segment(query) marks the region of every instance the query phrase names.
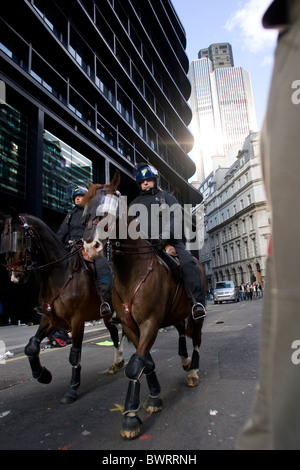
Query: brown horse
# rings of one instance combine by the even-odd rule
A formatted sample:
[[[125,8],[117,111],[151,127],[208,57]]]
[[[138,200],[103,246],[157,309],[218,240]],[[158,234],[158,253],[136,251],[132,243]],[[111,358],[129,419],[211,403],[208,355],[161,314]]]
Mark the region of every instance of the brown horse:
[[[44,384],[50,383],[52,378],[51,374],[46,368],[41,366],[39,356],[41,341],[55,331],[61,328],[70,328],[72,332],[72,345],[70,349],[69,361],[72,366],[72,375],[70,383],[60,402],[67,405],[77,399],[76,391],[80,384],[80,361],[85,322],[99,319],[100,306],[101,302],[96,285],[93,263],[84,261],[82,257],[82,247],[76,248],[71,252],[65,248],[46,224],[38,218],[31,215],[13,213],[12,217],[0,215],[0,228],[2,225],[1,244],[1,251],[5,256],[7,269],[12,282],[19,284],[27,282],[31,272],[39,272],[39,304],[42,315],[38,329],[25,348],[25,353],[28,357],[34,378]],[[110,316],[105,316],[104,322],[109,331],[115,347],[115,355],[114,362],[109,369],[109,373],[114,373],[124,365],[122,354],[123,341],[119,342],[117,327],[109,322]]]
[[[113,305],[121,321],[125,333],[136,349],[136,353],[129,360],[125,372],[129,382],[122,423],[121,436],[126,439],[133,439],[139,435],[141,422],[137,414],[140,401],[140,377],[145,373],[150,393],[146,408],[146,412],[153,413],[161,410],[160,387],[155,371],[155,365],[149,351],[155,341],[159,328],[174,325],[179,332],[179,355],[184,369],[190,371],[188,378],[188,386],[196,386],[200,382],[197,373],[199,366],[199,351],[202,334],[203,319],[195,322],[191,314],[191,305],[182,282],[176,282],[169,269],[156,253],[156,249],[143,238],[134,236],[137,228],[134,219],[127,219],[127,208],[120,200],[124,202],[117,190],[120,180],[119,172],[116,172],[111,183],[104,185],[91,185],[81,204],[85,206],[86,220],[86,229],[84,235],[84,247],[92,258],[102,257],[103,249],[109,238],[113,255],[115,274],[113,293]],[[206,277],[202,265],[198,262],[203,281],[203,298],[201,302],[205,305]],[[192,359],[187,356],[186,335],[192,338],[193,348]],[[132,236],[124,236],[124,217],[127,230]]]

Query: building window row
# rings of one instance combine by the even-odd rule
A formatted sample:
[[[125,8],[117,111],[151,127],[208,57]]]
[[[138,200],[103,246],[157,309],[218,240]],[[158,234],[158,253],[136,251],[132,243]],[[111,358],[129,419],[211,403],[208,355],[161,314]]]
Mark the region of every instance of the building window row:
[[[44,206],[53,209],[61,211],[65,211],[66,207],[71,201],[71,192],[75,185],[80,184],[86,185],[87,179],[92,180],[93,169],[91,161],[74,149],[52,134],[45,130],[43,138],[43,155],[42,196]],[[7,104],[0,104],[0,170],[1,190],[7,193],[20,198],[25,198],[26,192],[26,171],[28,136],[28,129],[27,118],[14,108]]]
[[[43,156],[42,195],[43,205],[48,208],[64,212],[71,201],[71,192],[75,185],[79,184],[86,185],[87,179],[93,181],[93,165],[91,160],[48,131],[44,129],[43,142]],[[26,192],[26,172],[28,137],[28,128],[27,117],[9,105],[2,103],[0,107],[0,170],[1,190],[16,197],[25,198]],[[134,160],[138,163],[146,162],[143,155],[139,152],[121,135],[111,128],[108,122],[103,120],[98,122],[97,132],[111,145],[117,148],[120,154],[129,161]],[[169,178],[168,179],[161,175],[160,183],[163,188],[169,190],[174,190]],[[178,191],[174,191],[180,203],[184,202],[182,196]]]
[[[253,198],[251,194],[248,194],[248,195],[235,202],[230,208],[227,208],[214,217],[210,217],[209,222],[209,230],[228,220],[246,207],[249,207],[253,202]],[[216,206],[215,201],[212,203],[214,207]],[[207,205],[210,209],[211,204]],[[207,214],[209,215],[209,211]]]
[[[254,215],[247,216],[249,217],[244,217],[225,228],[223,230],[211,235],[211,238],[212,248],[219,247],[222,243],[233,240],[239,237],[243,234],[247,234],[255,229],[255,220]]]
[[[212,266],[213,268],[228,264],[233,263],[240,261],[248,260],[258,255],[258,251],[256,238],[253,234],[253,236],[249,238],[247,237],[229,244],[223,245],[220,247],[212,249]]]
[[[89,103],[78,93],[77,88],[73,87],[69,80],[63,77],[47,63],[43,60],[35,50],[31,50],[31,64],[30,71],[28,66],[29,46],[19,39],[10,29],[6,29],[8,34],[4,35],[6,44],[0,42],[0,49],[26,70],[36,80],[54,96],[58,99],[88,125],[94,129],[102,136],[103,132],[103,123],[103,119],[100,113],[96,111],[97,105],[93,105]],[[184,176],[185,172],[184,168],[178,163],[176,158],[168,148],[166,144],[141,113],[134,105],[131,100],[117,83],[98,58],[96,64],[97,74],[95,78],[95,83],[101,92],[119,112],[127,122],[151,148],[154,151],[180,174]],[[105,125],[104,126],[112,128],[109,132],[105,132],[105,140],[108,141],[119,150],[117,143],[116,131],[113,126]],[[148,102],[154,106],[154,96],[150,89],[144,84],[145,95]],[[74,53],[77,61],[80,65],[85,64],[83,68],[89,69],[85,62],[82,61],[79,53]],[[159,105],[159,112],[162,118],[163,111]],[[129,161],[135,162],[130,155]],[[19,47],[21,43],[23,47]]]
[[[89,77],[94,81],[96,73],[94,63],[94,57],[95,53],[81,37],[71,24],[70,26],[69,41],[67,31],[67,20],[58,9],[54,18],[52,4],[50,9],[47,1],[43,0],[32,0],[35,8],[39,14],[57,37],[63,44]],[[108,45],[137,87],[143,95],[148,103],[165,125],[170,125],[172,120],[163,114],[157,113],[157,108],[162,109],[161,105],[140,73],[136,69],[131,58],[115,35],[97,6],[95,6],[95,13],[92,14],[93,8],[84,5],[84,7]],[[170,100],[170,87],[165,87],[165,83],[161,76],[154,65],[152,59],[131,24],[129,35],[147,67],[166,96]],[[116,7],[118,2],[115,2],[115,9],[118,16],[122,18],[121,11],[125,12],[122,7]],[[175,108],[178,102],[178,98],[173,100]],[[173,133],[172,127],[170,127],[169,132]],[[56,27],[53,26],[53,22],[56,22]],[[121,21],[123,25],[125,21]],[[65,24],[62,28],[63,22]]]

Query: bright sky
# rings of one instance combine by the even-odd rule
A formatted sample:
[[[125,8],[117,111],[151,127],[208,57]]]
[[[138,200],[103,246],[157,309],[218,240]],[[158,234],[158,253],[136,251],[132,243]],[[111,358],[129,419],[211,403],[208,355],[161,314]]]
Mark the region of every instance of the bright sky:
[[[252,84],[258,124],[259,128],[262,124],[266,108],[273,65],[273,60],[277,37],[277,31],[265,30],[262,26],[262,16],[272,2],[268,0],[228,0],[224,1],[218,0],[172,0],[173,5],[185,29],[187,38],[187,47],[186,52],[190,62],[198,59],[198,51],[214,43],[223,42],[229,42],[233,49],[234,65],[243,67],[250,73]]]

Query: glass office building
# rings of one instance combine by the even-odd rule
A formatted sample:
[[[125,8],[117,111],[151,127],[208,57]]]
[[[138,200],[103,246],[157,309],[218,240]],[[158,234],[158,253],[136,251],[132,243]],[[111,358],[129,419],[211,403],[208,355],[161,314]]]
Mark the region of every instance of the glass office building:
[[[223,44],[212,45],[209,49],[200,51],[203,57],[191,63],[188,76],[192,85],[192,90],[190,102],[193,112],[193,117],[191,128],[195,138],[195,159],[197,166],[197,181],[202,182],[214,170],[212,158],[218,156],[226,156],[231,149],[236,146],[243,146],[245,140],[251,131],[257,131],[257,123],[250,75],[243,67],[233,66],[232,48],[224,49],[225,60],[221,55]],[[211,48],[213,54],[208,54]],[[228,162],[229,166],[233,162]]]
[[[185,32],[170,0],[75,0],[71,3],[60,0],[19,0],[5,3],[1,6],[0,19],[0,206],[4,212],[8,206],[13,206],[21,212],[28,212],[41,218],[56,231],[71,203],[70,194],[76,184],[86,184],[87,180],[104,183],[111,179],[117,167],[121,173],[121,191],[129,200],[136,196],[137,188],[132,178],[132,171],[135,164],[148,161],[159,169],[161,187],[173,192],[181,203],[198,204],[203,196],[187,182],[195,172],[195,164],[187,155],[193,145],[193,138],[188,127],[193,114],[187,102],[192,90],[187,76],[189,65],[185,51],[186,43]]]

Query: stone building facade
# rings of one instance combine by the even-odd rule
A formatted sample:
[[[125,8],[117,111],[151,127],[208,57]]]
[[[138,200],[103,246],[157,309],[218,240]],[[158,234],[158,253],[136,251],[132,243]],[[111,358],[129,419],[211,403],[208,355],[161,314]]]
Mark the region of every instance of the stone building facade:
[[[242,283],[263,282],[265,276],[268,241],[271,233],[271,227],[270,212],[267,206],[260,159],[259,154],[259,142],[260,134],[251,132],[245,141],[243,148],[238,153],[235,163],[229,168],[223,168],[219,167],[216,171],[211,173],[201,185],[200,190],[204,198],[205,215],[204,220],[205,229],[204,244],[200,252],[200,258],[205,266],[210,285],[214,286],[215,282],[221,280],[233,280],[238,286]]]

